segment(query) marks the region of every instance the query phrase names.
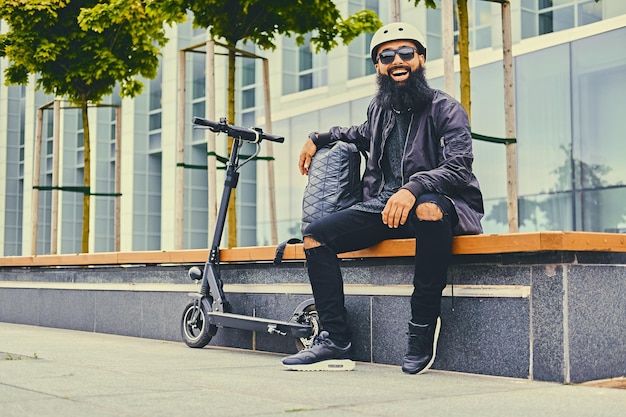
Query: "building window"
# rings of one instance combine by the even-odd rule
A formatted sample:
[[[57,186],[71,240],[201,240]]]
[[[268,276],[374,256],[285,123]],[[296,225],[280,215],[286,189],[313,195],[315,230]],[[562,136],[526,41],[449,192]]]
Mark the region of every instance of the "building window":
[[[185,169],[184,176],[185,191],[184,196],[184,221],[183,248],[203,248],[207,246],[208,232],[208,178],[207,171],[199,168],[207,165],[207,131],[203,129],[191,129],[191,143],[185,143],[185,162],[195,167],[194,169]],[[191,61],[191,108],[192,116],[206,117],[206,54],[189,54],[188,56]]]
[[[375,73],[375,68],[371,60],[369,48],[373,33],[365,33],[353,40],[348,46],[348,55],[349,79],[353,79],[369,75]],[[348,6],[348,13],[352,14],[364,9],[372,10],[380,16],[381,12],[378,0],[350,0]]]
[[[320,87],[327,84],[327,56],[324,52],[314,53],[310,41],[310,35],[306,35],[304,45],[296,46],[295,38],[285,37],[283,43],[283,85],[282,91],[283,95]]]
[[[621,116],[625,111],[621,90],[615,87],[626,85],[626,50],[620,47],[626,35],[626,27],[521,55],[515,58],[516,76],[516,118],[517,122],[519,181],[519,213],[520,231],[527,232],[541,230],[566,230],[626,233],[626,186],[623,181],[626,175],[622,154],[616,149],[622,149]],[[506,230],[506,199],[498,196],[499,202],[487,195],[484,201],[487,209],[483,224],[487,233],[498,233]],[[486,176],[477,173],[485,190],[493,172],[497,172],[490,163]],[[481,73],[485,67],[480,67],[476,72]],[[501,229],[493,227],[496,221]]]
[[[76,139],[65,144],[60,150],[61,155],[75,155],[75,161],[67,160],[60,168],[59,174],[62,179],[60,186],[68,185],[83,186],[84,182],[84,171],[85,163],[84,159],[85,141],[81,108],[76,108],[69,110],[62,110],[59,117],[65,124],[62,134]],[[60,253],[73,253],[80,252],[82,244],[82,237],[83,193],[75,192],[59,191],[59,203],[62,207],[58,221],[60,222],[58,231],[60,239],[59,246]],[[97,141],[96,135],[92,129],[90,139],[91,150],[95,149]],[[96,180],[92,175],[91,186],[91,192],[94,192]],[[50,161],[52,161],[52,147],[50,150]],[[96,162],[92,159],[92,166],[97,166]],[[53,118],[52,108],[49,112]],[[50,169],[50,176],[52,179],[52,169]],[[53,146],[51,141],[48,146]]]
[[[468,14],[469,46],[470,50],[477,50],[492,47],[492,41],[493,10],[494,4],[483,0],[468,0]],[[428,60],[438,59],[442,58],[442,46],[441,1],[437,0],[437,9],[427,8],[427,32],[426,30],[427,56]],[[455,54],[458,54],[458,44],[459,30],[458,17],[456,11],[457,5],[457,1],[455,0],[453,6],[455,12],[453,13],[454,23],[454,36]],[[495,7],[499,7],[496,3]]]
[[[133,250],[157,250],[161,248],[161,214],[162,180],[161,118],[162,112],[162,68],[160,64],[155,79],[149,81],[148,100],[148,121],[147,140],[142,141],[136,140],[134,144],[136,148],[134,158],[135,170],[134,187],[133,240]]]
[[[257,107],[256,93],[257,89],[256,77],[257,63],[257,59],[253,58],[243,57],[241,59],[241,82],[239,103],[240,103],[241,124],[244,126],[251,127],[255,125],[255,111]],[[251,43],[245,43],[243,49],[251,53],[255,53],[255,46]]]
[[[162,74],[161,67],[160,65],[154,80],[150,81],[149,85],[149,151],[158,151],[161,149],[162,119],[162,107],[161,103],[162,81]]]
[[[99,119],[108,124],[108,135],[102,135],[97,144],[97,162],[95,184],[95,192],[112,194],[108,196],[92,196],[95,204],[95,223],[93,252],[109,252],[115,250],[115,199],[113,195],[115,191],[116,159],[116,134],[117,130],[116,107],[106,107],[98,110]],[[116,87],[113,92],[108,98],[113,106],[121,106],[121,100],[119,93],[119,87]]]
[[[522,38],[526,38],[559,31],[596,22],[602,20],[602,5],[594,0],[521,0],[522,26]]]
[[[240,169],[242,173],[237,191],[237,217],[238,245],[247,246],[257,246],[256,232],[257,226],[257,161],[252,161]],[[257,102],[256,97],[257,85],[256,81],[257,59],[242,57],[241,62],[241,82],[240,93],[241,125],[248,127],[256,126],[256,116]],[[252,155],[255,151],[256,146],[249,143],[244,143],[241,149],[241,155]],[[255,45],[247,42],[242,49],[255,54]]]
[[[206,117],[206,56],[203,54],[190,54],[191,64],[191,74],[192,80],[191,91],[192,117]],[[192,143],[206,143],[205,131],[201,129],[192,129]]]
[[[4,172],[5,198],[4,213],[5,217],[4,228],[4,256],[18,256],[22,254],[22,233],[24,188],[25,114],[25,87],[12,86],[7,88],[8,103],[7,114],[6,172]]]

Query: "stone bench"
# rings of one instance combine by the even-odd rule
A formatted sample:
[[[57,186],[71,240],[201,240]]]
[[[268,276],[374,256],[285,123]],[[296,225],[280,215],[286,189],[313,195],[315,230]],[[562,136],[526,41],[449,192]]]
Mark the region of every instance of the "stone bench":
[[[442,332],[434,368],[466,372],[563,382],[578,382],[626,375],[626,236],[619,234],[576,232],[537,232],[528,233],[455,237],[453,248],[454,256],[442,305]],[[172,340],[180,340],[180,316],[188,298],[186,293],[198,290],[185,274],[189,265],[205,263],[208,250],[182,250],[9,257],[0,258],[0,321]],[[342,255],[347,304],[354,334],[356,360],[398,365],[406,348],[406,323],[408,319],[413,257],[415,242],[411,239],[384,241],[371,248]],[[275,246],[231,248],[220,250],[221,271],[228,297],[238,313],[285,320],[290,317],[296,305],[311,295],[304,265],[302,245],[287,245],[281,265],[271,264],[275,254]],[[231,329],[221,329],[209,344],[286,353],[295,351],[294,342],[285,338]]]

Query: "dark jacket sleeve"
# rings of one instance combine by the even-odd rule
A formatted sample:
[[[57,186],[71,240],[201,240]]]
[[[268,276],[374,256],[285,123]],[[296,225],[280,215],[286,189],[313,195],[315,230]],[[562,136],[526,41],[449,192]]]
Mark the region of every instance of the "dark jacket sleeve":
[[[370,103],[370,107],[368,110],[368,120],[362,124],[348,127],[334,126],[327,132],[318,134],[317,140],[314,141],[318,149],[326,145],[339,141],[354,143],[360,151],[369,151],[370,139],[371,138],[369,122],[369,114],[372,107]]]
[[[337,141],[340,141],[354,143],[360,151],[369,152],[370,148],[370,141],[372,137],[372,134],[370,130],[370,122],[373,116],[373,112],[375,108],[375,102],[373,99],[368,106],[367,115],[367,121],[362,124],[349,127],[334,126],[327,133],[319,133],[317,140],[314,141],[318,149],[321,147]]]

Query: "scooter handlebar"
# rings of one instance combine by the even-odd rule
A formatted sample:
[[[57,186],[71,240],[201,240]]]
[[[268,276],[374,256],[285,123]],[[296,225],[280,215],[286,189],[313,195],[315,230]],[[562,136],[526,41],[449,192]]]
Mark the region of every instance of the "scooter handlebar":
[[[248,128],[230,125],[229,126],[223,118],[220,122],[213,121],[200,117],[194,117],[192,123],[195,125],[207,127],[212,131],[216,133],[225,133],[229,136],[248,142],[259,142],[262,140],[268,140],[273,142],[282,143],[284,142],[284,137],[264,133],[260,128]]]

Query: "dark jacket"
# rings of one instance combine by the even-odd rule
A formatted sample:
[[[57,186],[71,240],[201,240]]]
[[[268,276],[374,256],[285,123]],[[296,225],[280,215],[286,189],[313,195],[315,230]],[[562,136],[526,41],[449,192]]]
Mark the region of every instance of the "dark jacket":
[[[403,187],[413,193],[416,197],[427,192],[433,192],[445,195],[454,202],[459,219],[455,234],[477,234],[482,233],[481,219],[484,213],[482,196],[477,179],[472,172],[473,153],[470,129],[467,114],[459,102],[440,90],[434,90],[435,94],[432,102],[422,111],[413,115],[409,128],[408,137],[403,160]],[[355,142],[359,149],[369,151],[369,156],[363,178],[363,201],[373,198],[382,190],[384,180],[381,167],[382,156],[385,143],[395,123],[395,112],[383,110],[374,99],[369,105],[366,122],[358,126],[331,128],[329,132],[319,134],[315,143],[318,148],[335,141]]]

